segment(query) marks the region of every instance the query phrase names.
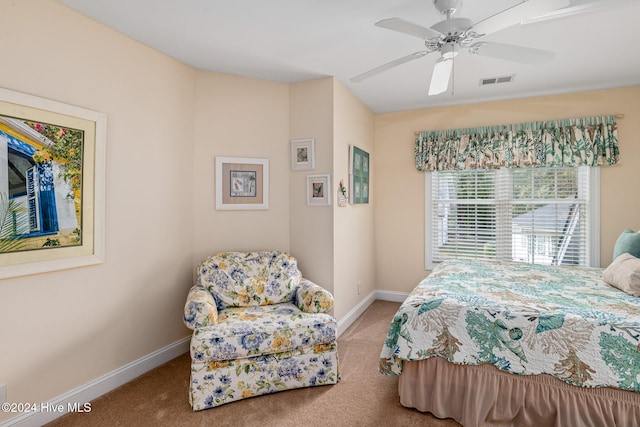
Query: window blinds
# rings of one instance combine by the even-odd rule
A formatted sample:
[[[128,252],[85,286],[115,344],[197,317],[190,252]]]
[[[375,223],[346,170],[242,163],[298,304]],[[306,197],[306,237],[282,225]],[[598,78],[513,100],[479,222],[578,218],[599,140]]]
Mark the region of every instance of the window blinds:
[[[465,258],[511,260],[531,263],[569,265],[589,265],[589,211],[590,195],[588,167],[573,168],[538,168],[483,170],[457,170],[433,172],[431,179],[431,199],[427,234],[431,261],[438,262],[450,258]]]

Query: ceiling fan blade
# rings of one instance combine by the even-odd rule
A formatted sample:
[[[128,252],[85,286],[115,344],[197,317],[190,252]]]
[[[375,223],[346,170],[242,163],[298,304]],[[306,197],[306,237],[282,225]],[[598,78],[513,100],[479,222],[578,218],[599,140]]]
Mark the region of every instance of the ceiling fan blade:
[[[565,7],[569,4],[569,0],[530,0],[525,1],[476,23],[470,28],[478,34],[486,35],[494,33],[519,23],[533,16],[537,16],[555,10]]]
[[[441,36],[441,33],[438,32],[399,18],[389,18],[376,22],[375,26],[399,32],[417,37],[425,40]]]
[[[352,78],[349,80],[354,83],[360,82],[383,72],[395,67],[411,61],[417,59],[421,58],[429,53],[428,51],[419,51],[394,60],[379,66],[359,75]]]
[[[613,8],[636,1],[637,0],[570,0],[570,6],[547,12],[540,15],[530,17],[522,21],[521,24],[527,24],[565,17],[590,12]]]
[[[532,65],[537,65],[551,61],[555,56],[554,52],[526,47],[500,43],[486,42],[479,42],[470,46],[470,52],[474,54],[517,62]]]
[[[428,95],[437,95],[446,91],[447,90],[451,74],[453,63],[453,59],[441,58],[437,60],[435,65],[433,69]]]

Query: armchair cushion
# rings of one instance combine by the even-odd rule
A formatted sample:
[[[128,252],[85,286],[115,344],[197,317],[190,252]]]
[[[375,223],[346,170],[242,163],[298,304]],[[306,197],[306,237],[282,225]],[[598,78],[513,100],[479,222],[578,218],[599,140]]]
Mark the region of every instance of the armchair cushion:
[[[224,307],[243,307],[255,305],[266,305],[291,301],[292,292],[297,286],[301,278],[301,274],[297,267],[296,259],[286,253],[278,251],[266,252],[226,252],[213,255],[202,262],[199,267],[197,284],[215,294]]]
[[[238,359],[256,356],[280,353],[316,347],[322,348],[336,341],[336,323],[334,318],[327,314],[305,313],[289,302],[266,306],[236,307],[225,309],[220,315],[220,323],[216,326],[199,328],[191,341],[191,358],[196,361],[220,361]]]

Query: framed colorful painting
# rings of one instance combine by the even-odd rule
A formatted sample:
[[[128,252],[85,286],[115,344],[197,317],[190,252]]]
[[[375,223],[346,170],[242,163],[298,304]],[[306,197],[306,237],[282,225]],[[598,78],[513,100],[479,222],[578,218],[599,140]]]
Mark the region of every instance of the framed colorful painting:
[[[96,264],[104,261],[104,210],[106,115],[79,107],[0,88],[0,278],[5,278]]]
[[[216,157],[216,210],[252,210],[269,209],[269,159],[236,157]]]

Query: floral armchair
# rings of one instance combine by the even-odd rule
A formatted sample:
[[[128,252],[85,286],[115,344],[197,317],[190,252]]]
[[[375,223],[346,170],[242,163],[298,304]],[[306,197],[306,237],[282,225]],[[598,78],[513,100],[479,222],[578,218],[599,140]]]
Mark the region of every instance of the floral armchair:
[[[210,408],[241,399],[284,390],[319,385],[335,384],[338,380],[337,327],[335,319],[328,313],[333,308],[333,297],[328,291],[302,277],[295,258],[283,251],[265,252],[225,252],[208,257],[199,266],[196,283],[189,291],[184,311],[184,322],[193,332],[190,346],[191,366],[190,403],[194,411]]]

